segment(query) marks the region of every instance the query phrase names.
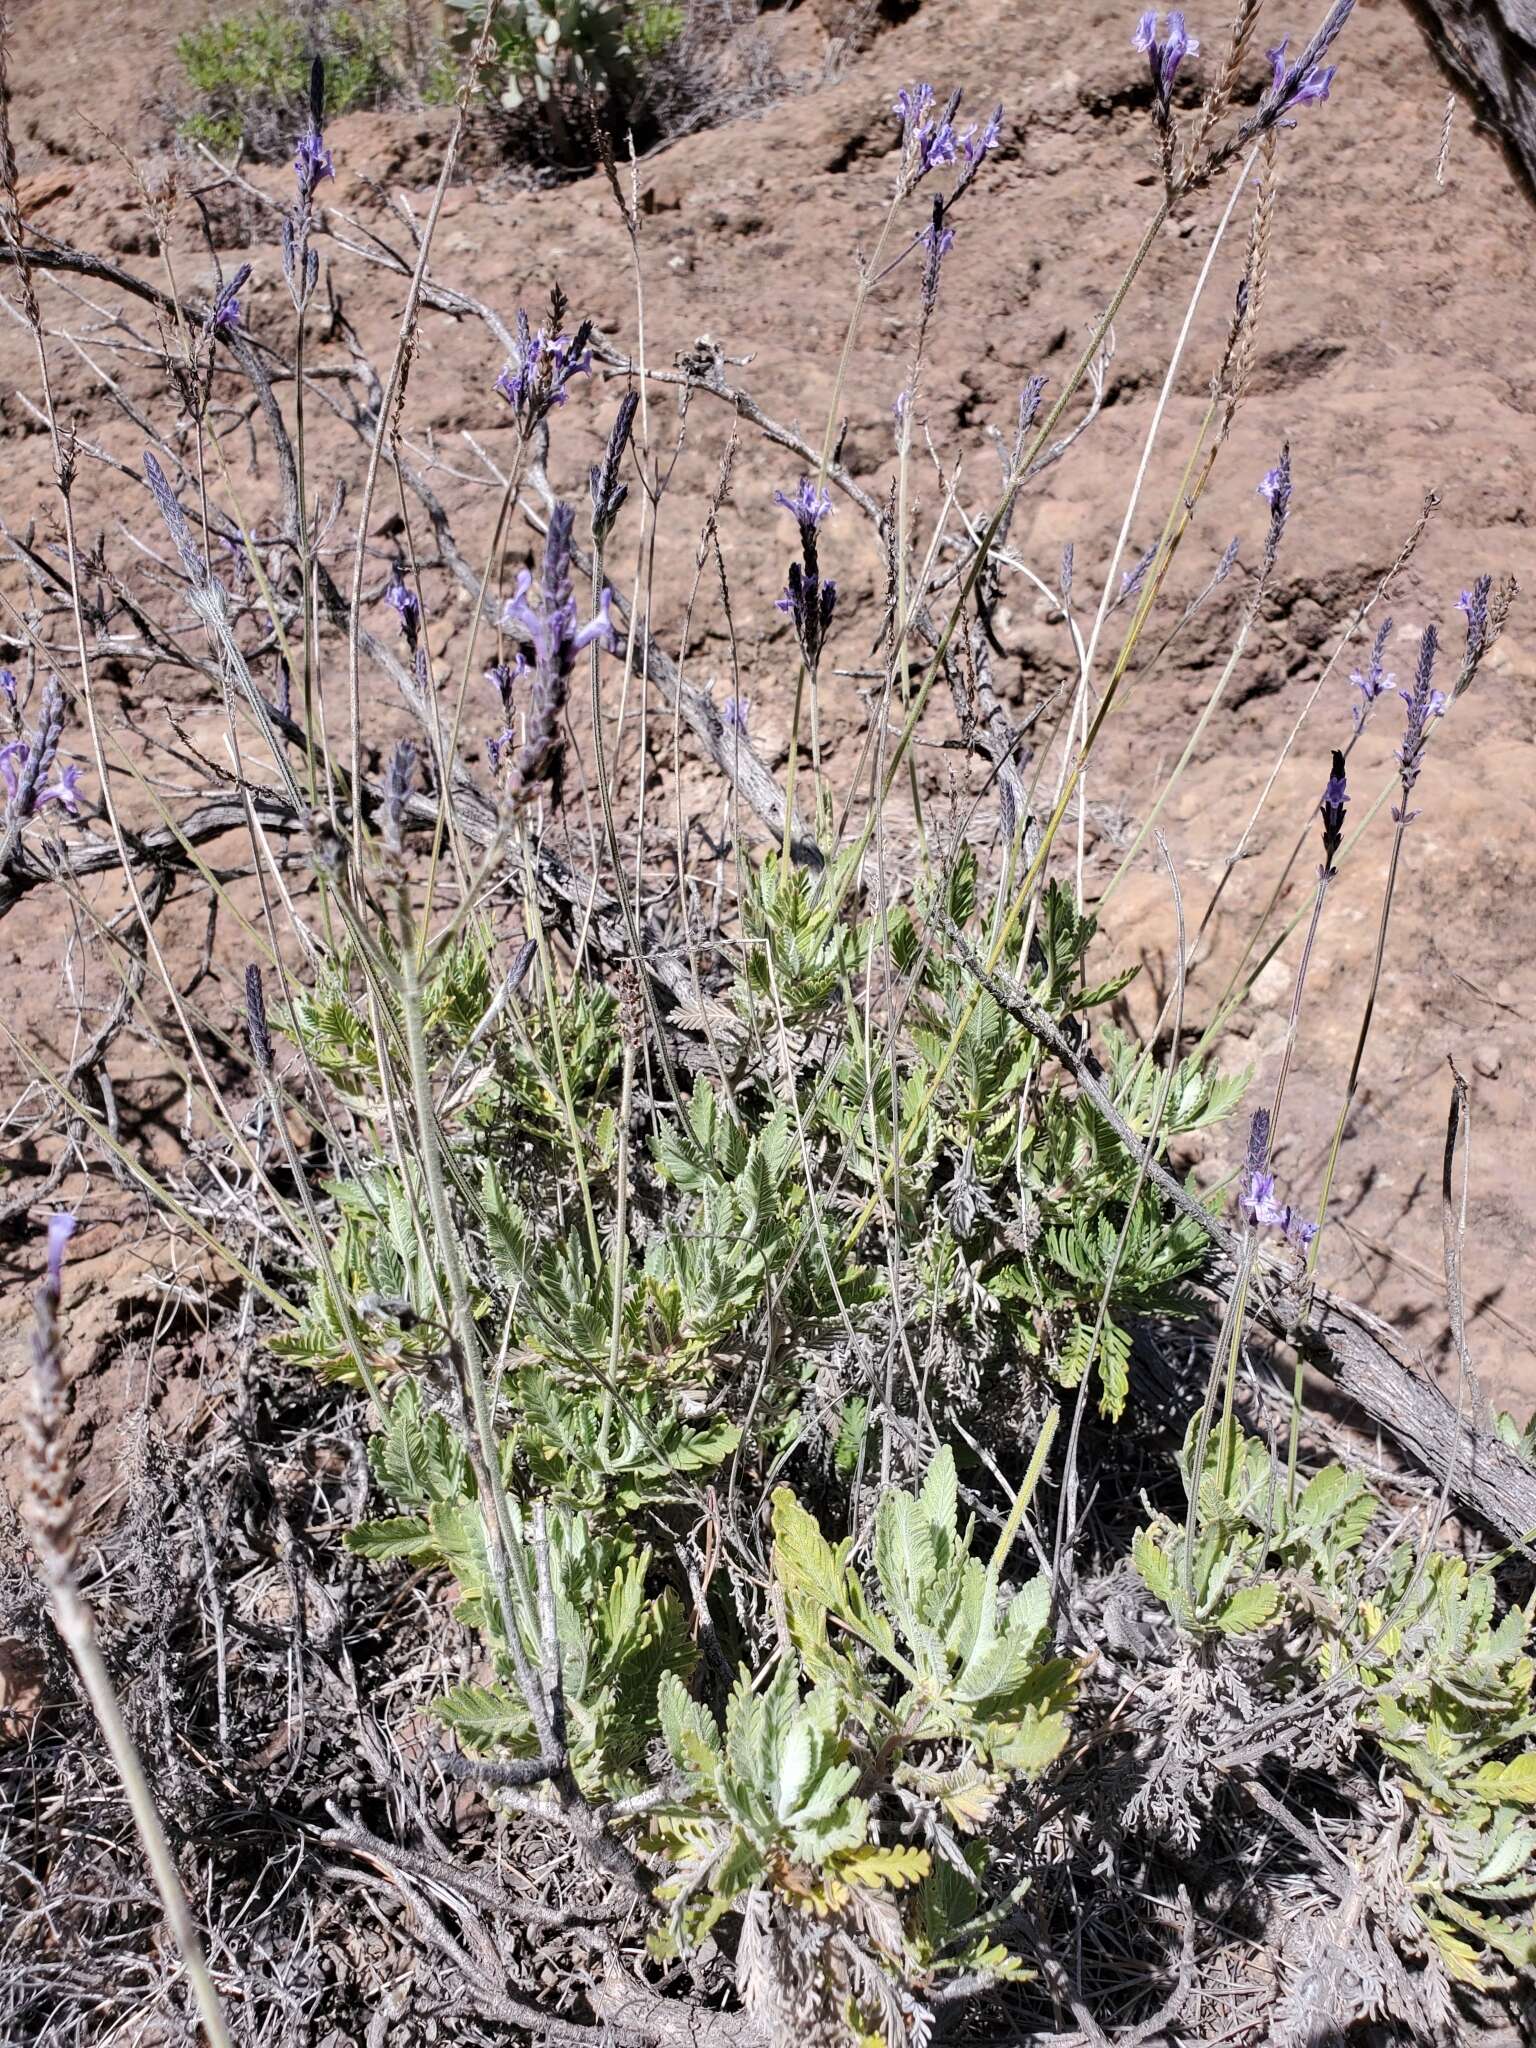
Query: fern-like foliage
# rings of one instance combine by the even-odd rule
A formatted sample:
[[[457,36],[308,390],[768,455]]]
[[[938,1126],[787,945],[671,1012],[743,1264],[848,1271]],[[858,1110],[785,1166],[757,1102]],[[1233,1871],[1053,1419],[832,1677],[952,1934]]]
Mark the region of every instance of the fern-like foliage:
[[[692,1948],[728,1912],[761,1894],[774,1910],[811,1911],[862,1932],[872,1968],[906,1985],[960,1969],[1011,1975],[1019,1965],[988,1938],[982,1907],[985,1860],[978,1843],[958,1882],[947,1845],[955,1835],[974,1835],[1011,1783],[1044,1773],[1066,1740],[1076,1676],[1072,1665],[1048,1654],[1047,1588],[1042,1580],[1005,1595],[999,1559],[974,1556],[971,1530],[960,1525],[954,1456],[945,1448],[935,1457],[919,1492],[889,1491],[880,1505],[867,1562],[856,1562],[852,1542],[833,1543],[787,1487],[773,1499],[773,1574],[792,1644],[763,1686],[743,1670],[727,1702],[723,1729],[677,1678],[662,1682],[662,1735],[686,1790],[651,1815],[652,1840],[678,1870],[666,1886],[670,1944]],[[876,1894],[908,1893],[904,1910],[878,1911]],[[848,1995],[848,2012],[873,2025],[855,1986]],[[897,1835],[880,1816],[907,1816]]]

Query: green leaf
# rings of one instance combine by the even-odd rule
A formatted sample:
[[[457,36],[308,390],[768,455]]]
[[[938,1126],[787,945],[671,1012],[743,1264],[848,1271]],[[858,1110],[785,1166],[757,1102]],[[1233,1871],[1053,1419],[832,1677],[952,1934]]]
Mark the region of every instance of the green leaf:
[[[1509,1804],[1536,1805],[1536,1751],[1527,1751],[1507,1763],[1487,1763],[1476,1772],[1472,1781],[1473,1788],[1481,1796],[1492,1801]]]
[[[426,1521],[418,1517],[394,1517],[365,1522],[354,1526],[345,1536],[345,1547],[351,1552],[374,1561],[403,1558],[434,1561],[439,1553]]]
[[[1132,1563],[1149,1590],[1166,1608],[1173,1609],[1173,1565],[1163,1547],[1162,1538],[1168,1526],[1155,1524],[1138,1530],[1132,1541]]]
[[[719,1730],[705,1708],[691,1696],[677,1673],[669,1671],[663,1675],[658,1688],[658,1712],[663,1739],[675,1763],[695,1781],[712,1779],[721,1759],[722,1751]]]
[[[465,1683],[455,1687],[432,1702],[432,1710],[470,1750],[482,1753],[509,1748],[522,1755],[537,1754],[531,1722],[525,1704],[503,1685],[480,1685]]]
[[[946,1443],[935,1454],[926,1473],[918,1500],[918,1506],[923,1518],[937,1535],[947,1539],[955,1532],[958,1506],[957,1473],[953,1449]]]
[[[842,1555],[827,1541],[814,1517],[800,1505],[791,1489],[779,1487],[772,1497],[772,1522],[775,1544],[776,1572],[788,1596],[808,1598],[825,1611],[838,1611],[843,1603],[846,1574]]]
[[[1271,1580],[1242,1588],[1227,1599],[1215,1616],[1216,1626],[1226,1635],[1242,1635],[1255,1632],[1271,1620],[1280,1604],[1281,1588]]]

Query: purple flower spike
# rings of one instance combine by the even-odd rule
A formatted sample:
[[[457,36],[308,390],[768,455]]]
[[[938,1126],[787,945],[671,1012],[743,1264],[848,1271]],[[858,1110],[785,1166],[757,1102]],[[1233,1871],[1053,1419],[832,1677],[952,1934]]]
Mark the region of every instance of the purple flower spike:
[[[1266,474],[1257,488],[1258,494],[1264,497],[1270,508],[1270,523],[1264,549],[1264,566],[1266,574],[1273,569],[1288,515],[1292,492],[1292,476],[1289,443],[1283,445],[1278,464]]]
[[[1329,97],[1331,83],[1336,73],[1337,66],[1310,66],[1303,74],[1298,67],[1288,67],[1285,54],[1289,41],[1286,37],[1277,47],[1265,52],[1273,68],[1272,94],[1288,108],[1326,101]]]
[[[1268,1111],[1261,1109],[1254,1113],[1251,1125],[1247,1162],[1239,1181],[1238,1204],[1240,1214],[1253,1227],[1280,1230],[1298,1250],[1304,1250],[1316,1233],[1314,1226],[1303,1221],[1293,1208],[1278,1199],[1275,1176],[1267,1166],[1270,1137],[1270,1119]]]
[[[773,493],[773,502],[789,512],[795,519],[803,535],[808,528],[813,534],[830,515],[832,508],[830,495],[809,478],[802,476],[797,490],[793,496],[777,490]]]
[[[241,309],[238,295],[252,275],[252,265],[244,262],[221,287],[205,320],[203,328],[203,339],[228,338],[239,332],[241,322]]]
[[[333,156],[317,126],[311,125],[300,139],[294,161],[301,205],[307,208],[312,201],[316,187],[321,180],[334,179],[335,171]]]
[[[63,1264],[66,1246],[77,1229],[77,1219],[72,1213],[60,1210],[50,1216],[47,1227],[47,1282],[56,1295],[61,1286]]]
[[[1160,18],[1156,10],[1142,13],[1132,40],[1135,49],[1147,55],[1159,123],[1164,125],[1169,117],[1172,90],[1179,70],[1186,59],[1198,55],[1200,44],[1188,34],[1183,13],[1173,9],[1166,17],[1166,33],[1159,35]]]
[[[815,671],[829,630],[836,601],[836,584],[820,575],[817,531],[832,509],[828,495],[804,476],[794,498],[776,491],[774,500],[795,517],[801,538],[801,561],[790,563],[785,590],[775,607],[791,618],[806,666]]]
[[[573,336],[550,335],[545,328],[532,329],[525,312],[518,310],[517,341],[493,387],[513,411],[520,429],[529,434],[547,415],[553,407],[566,403],[568,384],[578,375],[591,376],[591,355],[589,344],[592,328],[590,321],[582,321]]]
[[[786,589],[774,608],[791,617],[806,666],[813,670],[817,667],[829,632],[836,603],[837,587],[833,580],[821,578],[815,570],[805,570],[800,563],[792,562],[789,568]]]
[[[403,565],[397,562],[392,570],[391,579],[383,594],[383,601],[398,613],[402,632],[412,653],[417,649],[421,627],[422,609],[420,600],[405,581]]]
[[[935,98],[934,88],[925,82],[900,89],[891,109],[902,121],[904,140],[908,140],[925,125]]]
[[[942,260],[954,243],[956,232],[944,225],[944,200],[935,196],[930,227],[917,239],[927,252],[921,283],[921,307],[925,319],[931,316],[936,306]]]
[[[275,1060],[267,1013],[261,967],[252,961],[245,969],[245,1016],[247,1037],[254,1064],[262,1074],[270,1073]]]
[[[1395,822],[1406,824],[1417,814],[1407,810],[1408,800],[1421,771],[1431,722],[1444,715],[1447,705],[1445,694],[1432,685],[1438,645],[1437,628],[1430,623],[1422,635],[1413,691],[1398,690],[1406,706],[1404,737],[1397,754],[1401,772],[1402,806],[1393,808]]]
[[[1000,140],[1004,115],[1003,107],[999,103],[983,130],[969,129],[961,139],[961,148],[969,170],[973,175]]]
[[[1384,670],[1384,650],[1394,622],[1388,617],[1379,629],[1365,670],[1351,671],[1350,685],[1361,694],[1361,702],[1353,708],[1354,728],[1357,736],[1363,731],[1371,707],[1377,699],[1396,687],[1396,675]]]
[[[748,733],[751,704],[750,698],[736,693],[725,700],[721,712],[722,724],[726,730],[745,738]]]
[[[1294,62],[1287,62],[1288,36],[1267,53],[1272,66],[1272,82],[1247,133],[1261,132],[1278,124],[1295,109],[1328,100],[1337,67],[1320,62],[1340,33],[1353,10],[1354,0],[1335,0],[1327,16]]]
[[[485,670],[485,678],[498,692],[504,717],[510,720],[513,708],[515,684],[520,677],[527,672],[528,664],[524,656],[518,652],[511,663],[503,662],[494,664]]]
[[[64,725],[64,696],[56,679],[50,679],[43,693],[39,723],[35,731],[23,733],[0,748],[0,777],[6,792],[5,816],[8,822],[21,822],[33,817],[50,804],[56,804],[72,816],[78,815],[80,770],[72,764],[60,765],[57,758]]]
[[[562,794],[564,745],[559,727],[577,654],[595,643],[612,649],[614,634],[610,613],[611,592],[605,587],[600,593],[594,618],[579,628],[571,578],[573,508],[563,501],[555,504],[548,523],[544,563],[537,596],[532,597],[533,579],[528,570],[520,573],[513,597],[504,605],[503,624],[521,635],[533,648],[534,683],[529,697],[526,740],[511,763],[508,792],[516,805],[531,802],[540,783],[550,784],[552,802],[557,808]],[[512,736],[508,734],[495,744],[493,766]]]
[[[1344,814],[1349,801],[1344,753],[1337,749],[1333,751],[1330,779],[1325,787],[1319,806],[1323,824],[1324,875],[1331,876],[1341,843],[1345,819]]]
[[[1123,601],[1139,591],[1159,552],[1159,543],[1154,543],[1131,568],[1123,573],[1119,600]]]
[[[1492,588],[1492,576],[1485,574],[1478,577],[1470,590],[1463,590],[1458,597],[1458,607],[1465,615],[1467,622],[1467,636],[1463,664],[1464,668],[1475,669],[1490,642],[1489,600]]]
[[[914,185],[936,168],[960,161],[963,165],[952,196],[956,196],[971,183],[985,159],[1001,138],[1003,110],[999,105],[983,128],[973,124],[961,131],[954,126],[962,95],[957,90],[939,111],[933,86],[923,82],[901,90],[891,108],[902,123],[903,176]]]

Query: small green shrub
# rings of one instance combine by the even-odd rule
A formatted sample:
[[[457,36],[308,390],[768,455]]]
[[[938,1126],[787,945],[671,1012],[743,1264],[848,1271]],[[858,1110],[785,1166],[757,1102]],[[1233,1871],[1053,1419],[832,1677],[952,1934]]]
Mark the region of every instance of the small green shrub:
[[[665,56],[681,37],[685,23],[682,8],[661,0],[511,0],[499,8],[493,30],[493,65],[489,85],[505,108],[514,109],[530,98],[547,105],[563,88],[589,89],[621,114],[637,96],[645,68]],[[452,40],[466,50],[479,36],[485,20],[484,0],[448,0],[448,6],[462,18]]]
[[[199,104],[182,118],[182,132],[222,154],[242,145],[261,158],[287,153],[304,120],[315,44],[310,26],[298,12],[276,4],[190,30],[177,39],[176,55]],[[361,10],[338,9],[325,14],[318,46],[326,59],[327,113],[337,115],[386,101],[399,88],[394,59],[394,16],[390,8]]]

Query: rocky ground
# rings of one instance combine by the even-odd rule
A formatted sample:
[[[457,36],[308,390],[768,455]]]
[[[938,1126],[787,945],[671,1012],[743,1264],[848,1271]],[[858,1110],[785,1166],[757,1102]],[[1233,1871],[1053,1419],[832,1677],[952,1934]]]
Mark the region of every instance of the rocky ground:
[[[1203,1029],[1312,811],[1332,747],[1347,735],[1355,647],[1321,680],[1339,635],[1394,562],[1431,489],[1441,505],[1391,592],[1388,664],[1406,679],[1427,620],[1459,641],[1456,595],[1480,570],[1536,583],[1528,540],[1536,507],[1535,243],[1528,200],[1465,105],[1456,108],[1443,164],[1447,85],[1400,0],[1362,0],[1341,46],[1335,91],[1288,138],[1254,385],[1185,549],[1184,586],[1195,590],[1236,535],[1239,567],[1157,667],[1134,676],[1089,780],[1083,856],[1089,897],[1102,894],[1219,673],[1268,518],[1254,488],[1288,439],[1296,477],[1293,512],[1265,617],[1162,820],[1193,930],[1222,888],[1188,986],[1186,1020]],[[767,17],[781,85],[772,101],[655,152],[637,169],[646,348],[663,365],[708,335],[767,414],[821,440],[861,248],[876,236],[891,186],[894,92],[917,76],[1006,108],[1005,146],[957,218],[919,411],[940,460],[962,464],[962,500],[984,505],[997,471],[986,430],[1007,424],[1025,378],[1067,369],[1155,205],[1157,170],[1130,10],[1106,0],[924,0],[847,44],[848,11],[828,4]],[[1473,1109],[1467,1276],[1470,1348],[1486,1394],[1524,1414],[1536,1398],[1536,1094],[1536,773],[1534,587],[1475,688],[1436,734],[1399,887],[1381,999],[1342,1162],[1325,1274],[1420,1340],[1430,1370],[1449,1370],[1439,1168],[1452,1061],[1471,1079]],[[12,12],[13,121],[25,209],[41,231],[161,275],[133,163],[163,177],[173,33],[205,11],[181,2],[79,10],[33,0]],[[1119,323],[1103,414],[1021,507],[1015,545],[1048,585],[1072,544],[1078,605],[1095,603],[1170,349],[1225,195],[1201,197],[1155,252]],[[533,192],[478,148],[443,209],[434,273],[500,310],[539,309],[556,281],[616,348],[637,347],[636,297],[626,237],[602,176]],[[117,1444],[146,1399],[196,1414],[197,1332],[171,1354],[154,1342],[171,1272],[139,1204],[105,1177],[81,1198],[87,1228],[70,1284],[83,1430],[101,1442],[99,1497],[110,1497]],[[136,468],[145,437],[107,387],[169,427],[174,405],[152,360],[107,314],[113,294],[43,281],[56,402],[103,463],[83,464],[76,517],[119,572],[156,536]],[[732,636],[756,731],[785,760],[793,661],[776,595],[791,534],[769,499],[796,466],[746,437],[720,524],[732,619],[707,578],[691,615],[688,668],[720,700],[730,691]],[[373,235],[404,251],[429,201],[447,116],[385,113],[336,122],[327,255],[345,316],[375,360],[387,357],[403,285],[355,254]],[[1384,812],[1337,882],[1313,973],[1278,1161],[1289,1187],[1314,1200],[1360,1016],[1391,835]],[[511,440],[483,327],[434,314],[424,321],[403,428],[471,541],[490,516],[476,449],[506,454]],[[877,497],[892,475],[891,406],[908,372],[914,280],[905,268],[874,294],[843,391],[848,468]],[[58,538],[57,504],[30,340],[15,317],[0,324],[0,520],[44,550]],[[730,420],[700,398],[688,412],[653,597],[660,637],[676,646]],[[1130,540],[1137,553],[1154,537],[1199,418],[1242,258],[1241,220],[1216,260]],[[58,912],[32,898],[0,926],[9,1028],[63,1062],[74,1034]],[[281,167],[205,195],[220,261],[257,266],[246,303],[257,332],[286,335],[275,226]],[[1161,992],[1174,948],[1169,881],[1141,856],[1105,905],[1107,946]],[[999,684],[1018,713],[1038,704],[1067,674],[1065,629],[1044,599],[999,614]],[[825,553],[843,589],[837,663],[857,669],[876,631],[880,560],[848,508],[828,528]],[[1271,1077],[1284,1034],[1299,934],[1267,969],[1219,1042],[1219,1057]],[[176,1082],[131,1035],[114,1054],[136,1135],[164,1159],[183,1142]],[[14,1407],[38,1231],[22,1211],[0,1245],[10,1299],[0,1343],[0,1430]],[[141,732],[217,730],[217,712],[156,672],[121,672],[116,687]],[[613,409],[598,380],[557,418],[556,482],[582,479]],[[1358,821],[1391,776],[1395,721],[1386,706],[1352,761]],[[852,762],[866,722],[856,677],[830,685],[822,736],[835,762]],[[169,246],[182,284],[205,290],[213,268],[191,199],[182,197]],[[315,473],[358,475],[358,443],[335,422],[315,430]],[[429,631],[444,677],[456,677],[466,610],[446,598]],[[652,823],[671,834],[670,727],[652,733]],[[165,924],[172,954],[193,971],[205,933],[191,902]],[[950,770],[937,744],[922,752],[926,802],[943,810]],[[719,792],[685,769],[683,801],[718,830]],[[1298,720],[1301,730],[1234,870],[1229,860]],[[238,992],[214,972],[200,999],[227,1026]],[[1310,845],[1284,897],[1287,911],[1311,896]],[[17,1154],[18,1176],[41,1182],[47,1148]],[[1222,24],[1197,5],[1190,26],[1216,50]],[[209,166],[182,162],[182,189],[217,185]],[[1274,10],[1261,41],[1313,25]],[[633,753],[621,766],[631,818],[641,782]],[[379,579],[396,536],[380,516]]]

